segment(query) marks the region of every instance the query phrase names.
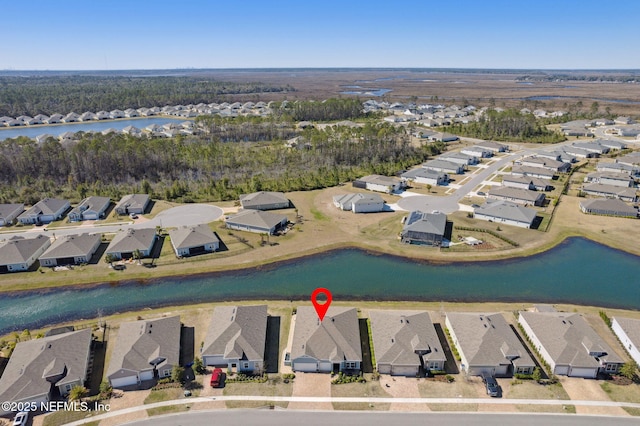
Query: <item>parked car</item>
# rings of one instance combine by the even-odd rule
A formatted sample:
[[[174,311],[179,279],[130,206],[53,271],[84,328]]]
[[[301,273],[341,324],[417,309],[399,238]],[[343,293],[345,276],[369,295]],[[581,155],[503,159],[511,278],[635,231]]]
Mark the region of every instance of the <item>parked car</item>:
[[[221,368],[215,368],[212,373],[212,375],[210,381],[210,386],[216,388],[222,387],[223,383],[223,372]]]
[[[487,377],[483,377],[483,380],[485,384],[487,395],[491,396],[492,397],[498,397],[499,395],[499,386],[495,378],[489,376]]]
[[[130,213],[129,215],[130,219],[137,219],[138,217],[139,216],[135,213]]]
[[[13,421],[13,426],[24,426],[26,425],[28,421],[29,413],[28,411],[23,411],[18,413],[17,413]]]

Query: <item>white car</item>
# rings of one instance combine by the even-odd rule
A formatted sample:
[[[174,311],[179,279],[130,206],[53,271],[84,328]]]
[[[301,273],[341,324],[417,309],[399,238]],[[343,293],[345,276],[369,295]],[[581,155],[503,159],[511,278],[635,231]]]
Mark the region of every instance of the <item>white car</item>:
[[[13,421],[13,426],[24,426],[26,425],[28,421],[29,413],[28,411],[23,411],[18,413],[17,413]]]
[[[134,213],[130,213],[129,215],[130,219],[137,219],[138,217],[138,215]]]

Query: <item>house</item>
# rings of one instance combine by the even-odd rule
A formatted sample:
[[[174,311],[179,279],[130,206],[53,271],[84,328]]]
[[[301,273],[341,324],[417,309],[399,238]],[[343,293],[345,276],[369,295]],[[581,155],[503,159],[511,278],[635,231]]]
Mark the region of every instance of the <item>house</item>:
[[[367,175],[352,182],[353,187],[379,192],[390,193],[396,192],[403,188],[403,182],[399,178],[376,175]]]
[[[15,221],[18,216],[24,211],[24,204],[0,204],[0,226],[5,226],[12,225]]]
[[[96,114],[87,111],[80,115],[78,120],[81,121],[90,121],[97,120],[97,118]]]
[[[265,369],[265,355],[267,320],[267,305],[256,305],[254,306],[219,306],[215,308],[201,351],[201,355],[204,365],[226,368],[231,371],[241,372],[247,374],[261,374]]]
[[[16,236],[4,241],[0,241],[0,273],[27,271],[47,248],[51,245],[50,239],[41,234],[34,238],[24,238]]]
[[[111,111],[110,110],[109,116],[111,119],[115,119],[124,118],[126,113],[120,110],[116,109]]]
[[[110,119],[112,118],[109,112],[103,111],[97,111],[99,112],[95,113],[95,116],[97,120],[105,120]]]
[[[537,212],[536,210],[513,203],[509,201],[496,201],[488,200],[485,204],[479,207],[474,210],[474,218],[491,222],[501,223],[526,228],[531,228],[536,218]]]
[[[109,245],[106,251],[106,255],[110,255],[115,259],[128,259],[133,258],[136,251],[139,251],[141,257],[150,257],[157,238],[156,230],[152,228],[135,229],[130,228],[125,231],[121,231],[117,233]]]
[[[50,139],[56,140],[57,139],[54,135],[46,133],[44,134],[36,135],[35,140],[37,144],[42,144],[49,140]]]
[[[321,322],[313,306],[299,306],[297,310],[291,348],[291,367],[294,372],[320,372],[324,373],[337,372],[344,372],[350,374],[360,373],[362,361],[362,354],[360,342],[360,333],[357,312],[355,308],[330,306],[324,318]]]
[[[631,117],[621,116],[618,117],[614,119],[614,121],[615,124],[622,124],[627,125],[634,124],[635,122]]]
[[[617,163],[634,167],[636,167],[640,166],[640,152],[632,152],[632,153],[625,155],[626,156],[616,158],[616,163]]]
[[[472,156],[459,152],[449,152],[439,156],[440,159],[444,160],[463,165],[464,166],[470,165],[474,165],[478,164],[478,157]]]
[[[573,145],[563,146],[562,150],[568,154],[578,158],[594,158],[600,156],[597,152],[584,149],[580,147]]]
[[[272,235],[286,226],[289,221],[285,215],[271,213],[259,210],[250,210],[243,210],[236,214],[228,217],[225,220],[227,228],[232,229],[263,234],[264,233]]]
[[[453,174],[463,174],[464,172],[465,166],[458,163],[440,159],[434,159],[423,163],[422,167],[426,169],[444,173]]]
[[[393,311],[371,310],[369,313],[370,317],[373,346],[376,362],[376,368],[378,373],[411,377],[415,377],[429,371],[441,371],[445,370],[446,356],[428,312],[424,311]]]
[[[62,219],[63,215],[70,207],[69,201],[60,199],[50,198],[46,198],[36,203],[36,204],[18,216],[18,221],[24,224],[45,224]]]
[[[419,211],[414,211],[409,214],[404,223],[403,229],[400,235],[403,243],[411,244],[428,245],[438,247],[442,244],[446,230],[447,224],[447,216],[443,213],[436,212],[432,213],[426,213]]]
[[[269,192],[261,191],[255,193],[240,195],[240,203],[243,209],[268,210],[288,208],[290,205],[289,199],[281,192]]]
[[[463,148],[460,152],[464,154],[472,156],[478,158],[488,158],[493,156],[493,151],[490,150],[484,147],[477,146],[473,146],[471,147],[467,147]]]
[[[573,377],[596,378],[599,372],[617,373],[624,361],[594,330],[580,314],[561,312],[528,312],[520,311],[518,322],[531,341],[533,346],[549,366],[553,374]]]
[[[519,204],[541,206],[543,205],[546,197],[544,193],[524,189],[502,186],[503,187],[492,188],[487,193],[488,198],[509,201]]]
[[[514,374],[532,374],[535,367],[535,363],[511,327],[500,313],[450,313],[446,314],[445,323],[453,343],[457,349],[461,359],[461,370],[471,375],[510,377]]]
[[[219,250],[220,244],[220,240],[207,224],[203,224],[192,226],[184,226],[169,230],[169,235],[174,251],[178,257],[192,256],[205,253],[210,253]]]
[[[122,129],[122,133],[125,134],[132,136],[141,136],[142,132],[139,128],[135,127],[136,126],[129,125]]]
[[[44,267],[52,267],[62,265],[76,265],[89,263],[92,257],[99,247],[101,243],[102,237],[100,234],[86,234],[64,236],[57,239],[51,245],[39,258],[40,265]]]
[[[114,209],[118,215],[139,214],[144,214],[150,202],[150,198],[148,194],[129,194],[122,197],[122,198],[115,207]]]
[[[530,157],[526,157],[520,160],[520,162],[523,166],[540,168],[544,168],[552,171],[565,173],[569,171],[571,167],[570,163],[565,163],[560,161],[537,157],[535,155]]]
[[[556,151],[535,150],[534,153],[534,157],[536,157],[557,161],[562,161],[561,157],[561,153],[557,151]]]
[[[637,218],[638,214],[638,210],[628,205],[619,199],[605,198],[598,198],[594,199],[582,199],[579,203],[582,213],[591,214],[612,216],[629,217]]]
[[[438,185],[445,185],[449,182],[449,178],[447,174],[443,172],[434,170],[430,168],[419,167],[408,171],[404,173],[399,176],[406,182],[413,182],[422,184],[426,184],[435,186]]]
[[[640,176],[640,166],[636,166],[632,165],[619,163],[615,162],[605,162],[599,161],[596,166],[596,170],[599,172],[606,172],[625,173],[631,176]]]
[[[597,140],[596,142],[602,146],[611,150],[621,150],[626,148],[627,146],[626,144],[620,141],[614,140]]]
[[[63,122],[61,121],[65,118],[63,115],[56,113],[57,114],[53,114],[47,119],[42,121],[45,123],[48,124],[57,124]]]
[[[551,180],[555,177],[555,173],[547,169],[535,167],[521,166],[513,166],[512,169],[511,174],[515,176],[525,176]]]
[[[549,180],[532,177],[525,176],[503,175],[502,178],[502,182],[503,186],[530,190],[535,191],[548,191],[552,190],[553,186]]]
[[[349,210],[355,213],[381,212],[384,208],[384,201],[380,195],[374,194],[351,193],[349,194],[341,194],[333,197],[333,202],[336,207],[342,210]]]
[[[139,115],[138,111],[134,109],[130,108],[128,110],[127,108],[124,112],[125,117],[130,118],[138,117]]]
[[[121,323],[113,349],[107,372],[107,378],[111,386],[115,388],[121,388],[137,385],[145,381],[171,376],[173,367],[179,365],[181,326],[179,315],[150,320],[143,320]]]
[[[58,334],[30,340],[17,343],[0,380],[0,398],[4,401],[10,401],[14,403],[33,403],[38,404],[49,401],[56,394],[64,396],[69,394],[72,388],[76,386],[84,386],[88,376],[89,362],[91,351],[92,333],[90,327],[81,330]],[[0,412],[3,416],[11,411],[3,408]]]
[[[584,178],[584,182],[591,183],[598,183],[608,185],[617,186],[625,188],[634,186],[634,181],[632,177],[627,173],[605,172],[591,172]]]
[[[458,141],[459,137],[455,135],[448,133],[440,132],[436,132],[436,133],[430,136],[429,137],[430,140],[441,142],[451,142]],[[442,124],[450,124],[450,120],[441,120]]]
[[[598,183],[584,184],[581,191],[585,193],[585,194],[610,198],[617,198],[623,201],[630,202],[636,202],[638,199],[635,188],[615,186],[613,185],[607,185]]]
[[[91,196],[86,198],[76,207],[69,212],[68,217],[70,222],[89,220],[93,220],[104,219],[106,211],[111,203],[110,197]]]
[[[605,146],[603,146],[598,140],[593,142],[577,142],[572,144],[573,147],[583,149],[587,151],[596,153],[598,155],[607,154],[611,149]]]
[[[484,141],[477,143],[475,146],[486,149],[494,153],[498,153],[505,152],[509,150],[509,146],[501,144],[491,141]]]
[[[640,364],[640,320],[615,316],[612,319],[611,328],[625,349],[636,363],[636,364]]]

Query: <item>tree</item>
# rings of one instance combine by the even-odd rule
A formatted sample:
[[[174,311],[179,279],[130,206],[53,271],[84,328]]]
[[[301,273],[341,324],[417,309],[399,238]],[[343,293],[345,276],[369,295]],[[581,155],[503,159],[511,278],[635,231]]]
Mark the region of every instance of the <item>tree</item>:
[[[139,249],[135,249],[132,254],[134,260],[137,260],[137,263],[140,264],[141,264],[142,253],[141,252]]]
[[[76,385],[71,390],[67,398],[71,401],[78,401],[88,394],[88,391],[84,386]]]
[[[540,368],[539,367],[535,367],[532,374],[532,379],[539,383],[542,378],[542,373]]]
[[[196,374],[205,374],[206,372],[206,368],[203,363],[202,359],[199,357],[195,357],[193,365],[193,369]]]
[[[624,364],[623,364],[619,371],[620,375],[627,378],[631,380],[634,380],[638,366],[635,362],[631,361],[628,362]]]
[[[99,390],[101,399],[108,399],[111,397],[113,390],[112,386],[110,385],[108,381],[102,381],[100,385]]]
[[[432,185],[431,184],[427,184],[426,187],[428,192],[430,193],[432,188]]]
[[[104,260],[106,264],[107,262],[111,267],[115,259],[114,255],[110,253],[106,253]]]
[[[174,365],[172,370],[171,377],[172,381],[178,383],[182,383],[184,379],[184,375],[185,369],[182,367],[178,365]]]
[[[594,116],[597,115],[599,108],[599,103],[595,101],[591,104],[590,110],[591,114],[592,115]]]

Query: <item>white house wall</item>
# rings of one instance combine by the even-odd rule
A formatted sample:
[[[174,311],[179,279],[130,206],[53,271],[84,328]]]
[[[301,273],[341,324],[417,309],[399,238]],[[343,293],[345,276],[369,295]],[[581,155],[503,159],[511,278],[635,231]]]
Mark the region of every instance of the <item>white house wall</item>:
[[[612,322],[612,329],[620,341],[622,345],[627,351],[635,362],[640,365],[640,351],[638,347],[634,344],[625,332],[615,318],[614,318]]]
[[[522,222],[501,218],[495,217],[489,215],[485,215],[480,213],[474,213],[474,217],[477,219],[510,225],[516,226],[524,228],[530,228],[530,224]]]

